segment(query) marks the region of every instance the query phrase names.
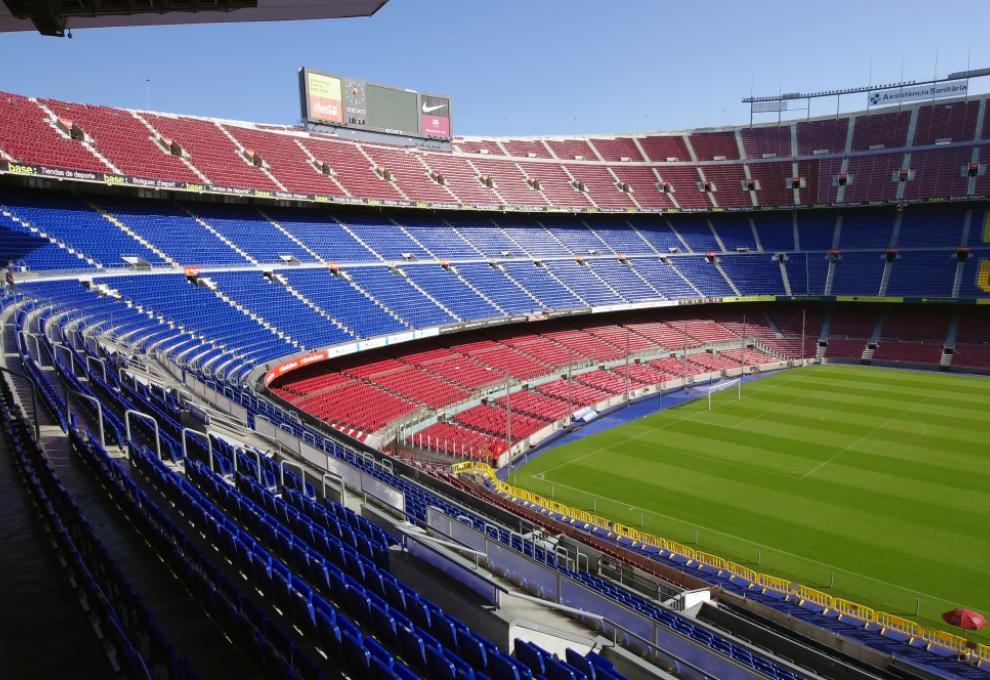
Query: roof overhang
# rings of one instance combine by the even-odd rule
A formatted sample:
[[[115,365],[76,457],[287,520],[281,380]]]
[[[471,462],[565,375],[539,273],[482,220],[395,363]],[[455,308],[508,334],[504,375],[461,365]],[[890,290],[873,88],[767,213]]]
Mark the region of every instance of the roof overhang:
[[[389,0],[3,0],[0,4],[0,32],[27,31],[37,30],[45,35],[62,36],[66,29],[206,23],[323,19],[372,16]]]

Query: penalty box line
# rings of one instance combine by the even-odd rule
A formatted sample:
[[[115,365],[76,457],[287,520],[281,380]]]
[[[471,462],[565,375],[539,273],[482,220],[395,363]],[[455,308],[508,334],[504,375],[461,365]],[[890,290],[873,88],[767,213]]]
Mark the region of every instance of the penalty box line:
[[[541,471],[545,475],[552,472],[587,458],[610,450],[629,442],[640,440],[668,427],[682,422],[693,421],[706,416],[709,411],[702,411],[695,414],[680,417],[668,423],[652,428],[646,432],[625,438],[611,444],[596,449]],[[754,394],[795,382],[803,377],[805,373],[799,373],[782,383],[778,384],[766,385],[762,388],[753,388],[750,392]],[[800,399],[788,403],[783,405],[791,405]],[[760,417],[755,415],[751,420]],[[743,424],[738,422],[737,426]]]

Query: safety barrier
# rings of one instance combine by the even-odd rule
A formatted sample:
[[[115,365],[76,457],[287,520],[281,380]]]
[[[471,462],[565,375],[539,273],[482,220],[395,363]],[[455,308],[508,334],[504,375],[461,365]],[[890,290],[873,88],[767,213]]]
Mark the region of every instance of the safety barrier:
[[[875,624],[884,629],[890,629],[963,654],[967,653],[982,661],[990,662],[990,645],[974,645],[961,636],[935,629],[926,628],[913,621],[848,600],[835,597],[787,579],[759,572],[709,553],[699,551],[675,541],[655,536],[615,522],[603,517],[544,498],[532,492],[498,480],[493,469],[485,463],[471,461],[452,465],[450,469],[454,474],[473,473],[485,477],[498,492],[580,522],[594,525],[612,532],[614,538],[626,538],[636,543],[654,546],[686,559],[688,567],[694,564],[715,568],[722,577],[727,574],[744,580],[748,583],[766,590],[776,591],[800,601],[809,601],[827,610],[862,620],[864,625]]]

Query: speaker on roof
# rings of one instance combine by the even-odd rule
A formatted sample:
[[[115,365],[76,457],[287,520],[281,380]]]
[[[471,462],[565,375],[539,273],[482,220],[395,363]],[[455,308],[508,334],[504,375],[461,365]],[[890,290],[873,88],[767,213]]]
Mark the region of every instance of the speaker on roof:
[[[77,140],[84,140],[86,135],[82,128],[71,119],[59,117],[56,120],[57,127],[72,139]]]
[[[335,176],[335,172],[329,163],[323,161],[319,161],[313,158],[312,163],[317,170],[322,174],[329,176]]]
[[[245,148],[242,153],[245,159],[254,166],[259,168],[264,167],[264,161],[260,154],[253,150]]]
[[[155,141],[168,153],[175,156],[181,157],[184,155],[184,151],[180,144],[172,138],[159,136]]]

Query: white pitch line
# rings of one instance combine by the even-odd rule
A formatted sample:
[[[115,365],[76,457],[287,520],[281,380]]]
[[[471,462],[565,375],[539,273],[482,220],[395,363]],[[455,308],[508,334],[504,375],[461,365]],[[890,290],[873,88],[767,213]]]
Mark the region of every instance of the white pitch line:
[[[808,477],[835,460],[844,453],[883,429],[889,424],[902,417],[927,400],[922,399],[903,411],[891,417],[839,451],[829,458],[817,465],[800,477],[802,480]]]

